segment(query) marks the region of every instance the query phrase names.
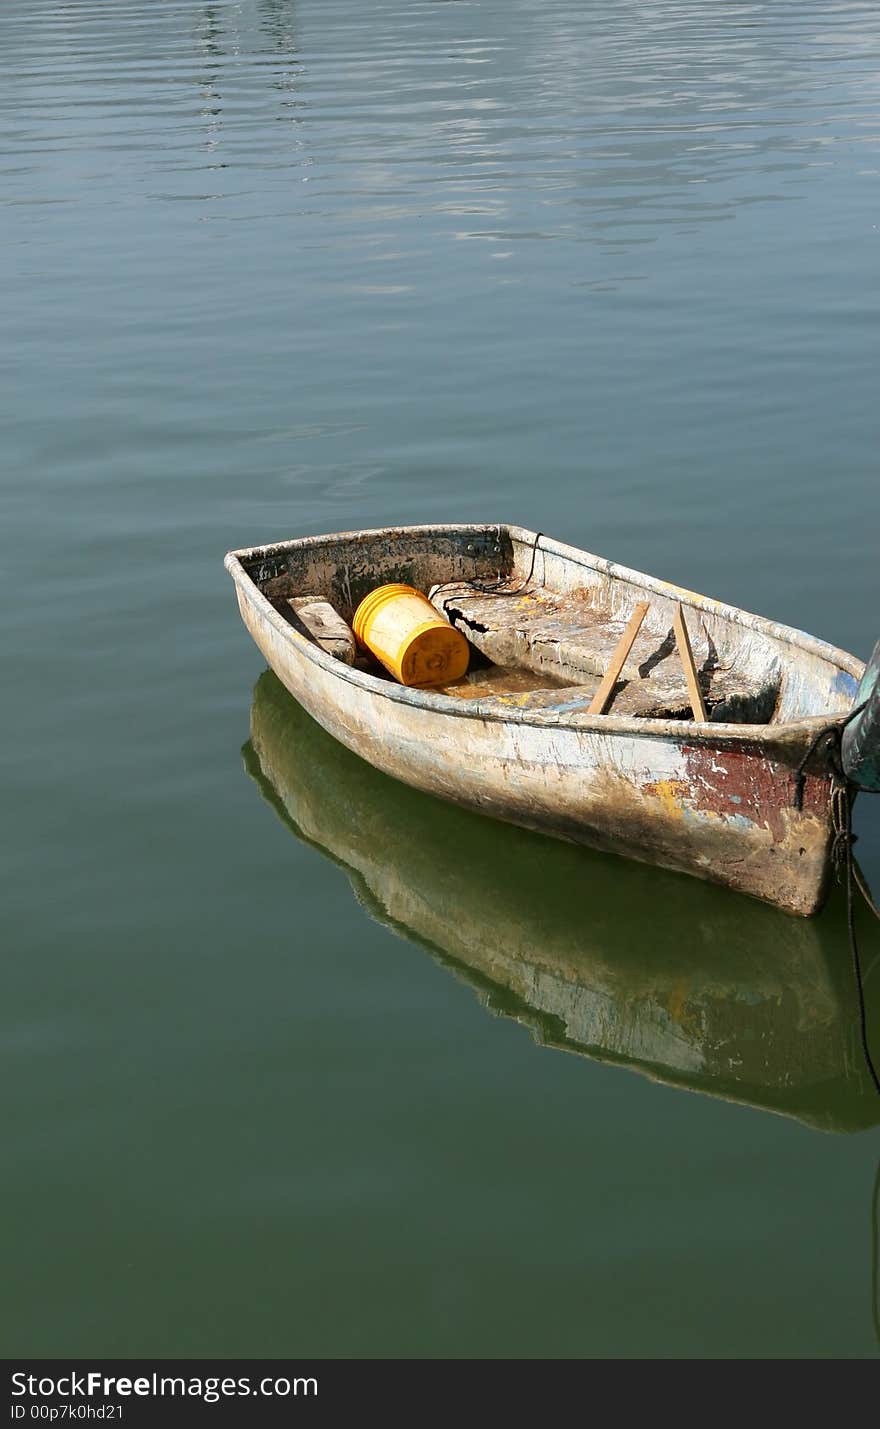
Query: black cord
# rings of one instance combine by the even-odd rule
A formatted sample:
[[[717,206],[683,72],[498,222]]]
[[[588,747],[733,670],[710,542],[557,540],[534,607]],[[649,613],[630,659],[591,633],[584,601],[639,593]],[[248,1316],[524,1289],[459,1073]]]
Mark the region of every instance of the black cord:
[[[846,885],[847,923],[858,1007],[861,1043],[865,1061],[876,1091],[880,1096],[880,1078],[871,1055],[868,1038],[865,993],[856,931],[854,889],[858,888],[871,912],[880,920],[880,910],[871,895],[866,881],[853,856],[853,848],[856,838],[852,831],[852,814],[853,792],[842,765],[841,749],[842,735],[846,726],[862,712],[867,700],[852,709],[844,719],[821,729],[810,743],[795,773],[795,807],[801,810],[807,765],[822,743],[826,745],[824,752],[827,763],[831,765],[831,813],[834,835],[830,854],[839,878],[842,870]]]
[[[868,1037],[866,1004],[855,922],[855,904],[854,891],[857,886],[863,892],[862,877],[856,875],[853,848],[855,837],[852,832],[852,797],[851,790],[846,780],[835,772],[832,776],[831,809],[834,838],[832,845],[832,859],[839,872],[843,871],[846,887],[847,919],[851,956],[857,999],[862,1050],[876,1091],[880,1096],[880,1078],[871,1055]],[[868,905],[876,914],[877,910],[871,898],[866,897]]]
[[[482,583],[475,578],[465,582],[477,592],[483,595],[504,597],[517,595],[523,593],[529,585],[533,575],[538,544],[544,533],[538,532],[533,541],[529,571],[524,580],[517,586],[511,589],[501,589],[510,578],[509,576],[501,577],[496,581],[491,583]]]
[[[843,732],[849,723],[862,713],[867,704],[867,700],[851,709],[844,719],[824,727],[814,736],[800,762],[795,773],[795,807],[799,812],[802,808],[804,787],[806,776],[806,767],[823,742],[827,742],[826,754],[835,772],[844,778],[841,760],[841,744]]]

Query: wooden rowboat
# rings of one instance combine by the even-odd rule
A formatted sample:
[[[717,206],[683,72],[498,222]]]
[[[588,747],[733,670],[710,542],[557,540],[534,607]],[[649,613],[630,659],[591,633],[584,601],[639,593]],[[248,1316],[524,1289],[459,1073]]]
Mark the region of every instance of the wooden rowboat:
[[[326,735],[267,670],[255,684],[245,765],[264,798],[294,835],[340,866],[368,915],[423,949],[474,992],[490,1012],[522,1023],[540,1045],[627,1068],[656,1081],[796,1118],[819,1129],[844,1133],[877,1124],[880,1108],[858,1041],[856,1000],[843,923],[830,912],[818,920],[793,919],[756,901],[731,898],[715,887],[560,843],[543,846],[533,833],[497,825],[412,790],[371,768]]]
[[[820,640],[512,525],[392,528],[312,537],[231,552],[226,558],[245,625],[284,686],[329,733],[377,768],[417,788],[502,820],[716,882],[805,916],[819,910],[828,888],[832,837],[833,742],[816,736],[844,728],[866,670],[860,660]],[[441,689],[412,689],[393,682],[378,665],[346,664],[308,637],[289,603],[304,595],[321,595],[348,623],[363,596],[387,582],[405,583],[432,595],[434,605],[467,635],[475,656],[466,679]],[[643,621],[611,685],[602,714],[590,713],[624,635],[643,606]],[[680,658],[682,621],[694,668]],[[692,718],[699,693],[706,718]]]

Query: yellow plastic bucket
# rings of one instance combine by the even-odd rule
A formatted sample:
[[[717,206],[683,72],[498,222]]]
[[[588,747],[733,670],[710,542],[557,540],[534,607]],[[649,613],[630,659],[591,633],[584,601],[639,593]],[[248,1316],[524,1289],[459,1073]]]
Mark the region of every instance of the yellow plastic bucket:
[[[466,637],[439,614],[424,594],[405,584],[388,584],[375,589],[362,600],[354,614],[352,624],[357,640],[374,654],[394,678],[405,686],[420,687],[450,683],[464,676],[468,667],[470,651]]]

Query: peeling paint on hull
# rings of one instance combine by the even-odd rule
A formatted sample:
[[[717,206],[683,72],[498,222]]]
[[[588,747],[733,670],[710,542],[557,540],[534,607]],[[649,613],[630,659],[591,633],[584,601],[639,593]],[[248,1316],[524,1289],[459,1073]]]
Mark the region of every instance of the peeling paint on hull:
[[[788,687],[798,717],[776,725],[750,726],[520,711],[493,712],[432,692],[407,690],[333,661],[285,622],[259,588],[285,551],[314,567],[322,558],[322,541],[338,553],[350,539],[379,583],[393,569],[378,556],[407,551],[413,561],[443,540],[470,550],[494,532],[526,551],[533,534],[512,527],[444,528],[407,529],[321,538],[230,554],[226,563],[235,582],[242,619],[273,670],[291,693],[331,735],[380,770],[415,787],[502,820],[725,885],[803,916],[818,911],[827,890],[831,836],[829,771],[820,764],[808,771],[801,801],[796,800],[796,770],[818,729],[847,712],[846,694],[830,697],[825,710],[805,717],[800,707],[808,702],[811,681],[827,679],[822,664],[860,679],[861,663],[809,637],[695,596],[691,604],[731,624],[734,616],[770,648],[793,646],[799,661]],[[678,589],[573,551],[618,584],[650,589],[656,600],[678,598]],[[565,563],[571,549],[548,541],[543,555]]]

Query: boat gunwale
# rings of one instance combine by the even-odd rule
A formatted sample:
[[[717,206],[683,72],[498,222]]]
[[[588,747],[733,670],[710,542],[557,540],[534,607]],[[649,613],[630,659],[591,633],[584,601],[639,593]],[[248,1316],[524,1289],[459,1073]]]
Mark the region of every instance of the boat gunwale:
[[[447,695],[388,682],[339,661],[295,630],[273,606],[247,571],[245,564],[296,550],[319,550],[325,545],[391,536],[438,536],[498,533],[525,547],[535,545],[539,534],[504,522],[381,527],[303,537],[228,551],[224,563],[238,590],[261,617],[297,652],[336,678],[359,688],[366,694],[440,714],[486,722],[531,726],[545,730],[566,729],[576,733],[634,736],[691,742],[732,742],[751,745],[792,741],[799,743],[822,727],[844,722],[849,712],[826,712],[780,723],[745,724],[604,714],[589,717],[586,710],[561,712],[487,707],[479,699],[463,701]],[[860,682],[865,664],[856,657],[807,633],[702,595],[540,534],[540,550],[613,579],[623,581],[722,618],[825,661]]]

